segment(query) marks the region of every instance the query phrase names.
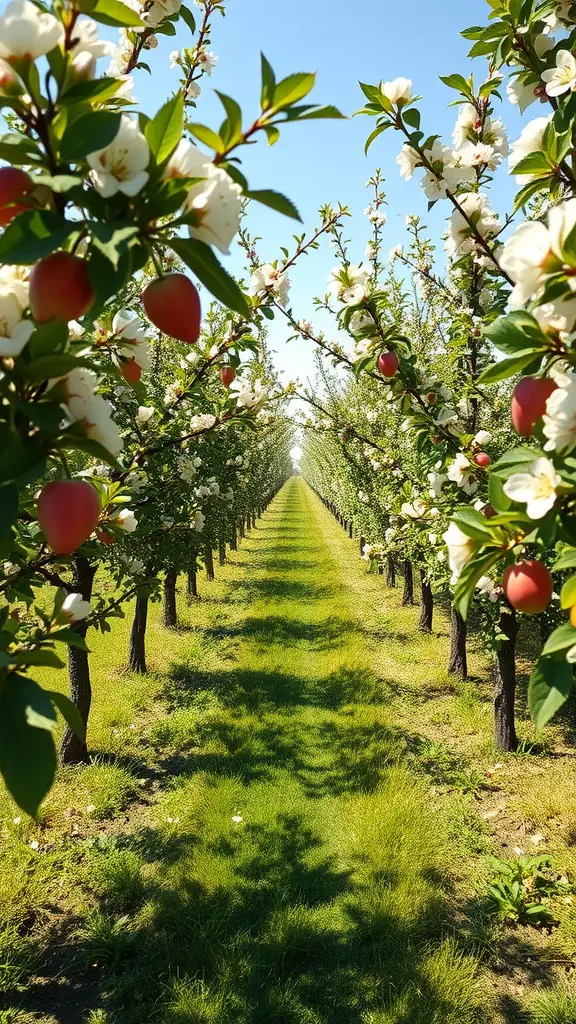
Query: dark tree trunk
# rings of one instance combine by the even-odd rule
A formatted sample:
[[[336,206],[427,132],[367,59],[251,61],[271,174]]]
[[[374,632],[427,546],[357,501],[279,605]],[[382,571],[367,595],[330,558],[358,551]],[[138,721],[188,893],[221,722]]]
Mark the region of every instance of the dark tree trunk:
[[[467,679],[467,658],[466,649],[467,627],[465,621],[453,605],[451,606],[451,623],[450,650],[448,666],[448,673],[460,676],[463,680]]]
[[[88,652],[74,646],[68,646],[68,659],[70,686],[70,698],[78,709],[87,729],[92,695]],[[60,760],[62,764],[87,763],[89,759],[86,741],[79,738],[70,728],[66,727],[60,745]],[[70,592],[81,594],[84,600],[91,601],[93,582],[96,570],[84,556],[77,556],[74,561],[74,573],[72,586]],[[82,620],[71,627],[75,633],[84,638],[87,632],[86,622]]]
[[[256,528],[257,522],[257,517],[255,512],[253,512],[252,515],[252,524],[253,528]]]
[[[353,526],[352,522],[350,522],[348,528],[349,536],[352,540],[353,536]]]
[[[138,673],[147,673],[145,642],[147,623],[149,597],[148,593],[137,595],[133,622],[130,637],[128,667],[130,671]]]
[[[219,553],[219,564],[223,566],[226,562],[226,543],[225,539],[221,538],[220,537],[218,549]]]
[[[404,586],[402,600],[402,606],[412,605],[414,601],[413,572],[411,561],[405,558],[404,563]]]
[[[434,604],[432,590],[426,576],[425,572],[421,569],[421,609],[419,621],[419,630],[428,633],[432,631],[433,614]]]
[[[517,738],[515,728],[515,709],[516,667],[515,663],[517,628],[516,613],[510,608],[504,610],[500,617],[499,628],[508,639],[502,641],[495,656],[494,717],[494,738],[497,749],[508,752],[517,750]]]
[[[198,598],[197,577],[197,573],[196,560],[194,559],[190,569],[187,571],[187,604],[191,605],[194,599]]]
[[[364,547],[366,543],[365,538],[361,536],[359,542],[360,553],[361,557],[363,555]]]
[[[176,585],[178,576],[178,572],[175,568],[171,568],[166,574],[164,582],[163,595],[163,625],[167,628],[175,628],[177,624],[176,592]]]
[[[213,581],[215,578],[213,555],[211,544],[207,542],[205,549],[205,565],[207,577],[209,581]]]
[[[384,576],[384,565],[382,561],[379,561],[378,566],[378,574],[382,576],[383,574]]]
[[[242,516],[239,521],[238,532],[239,532],[239,536],[242,540],[245,537],[244,520]]]
[[[395,563],[393,558],[390,554],[387,558],[387,563],[386,582],[388,587],[394,588],[396,585],[396,570]]]
[[[237,550],[237,536],[236,525],[234,522],[231,527],[230,536],[230,550],[235,551]]]

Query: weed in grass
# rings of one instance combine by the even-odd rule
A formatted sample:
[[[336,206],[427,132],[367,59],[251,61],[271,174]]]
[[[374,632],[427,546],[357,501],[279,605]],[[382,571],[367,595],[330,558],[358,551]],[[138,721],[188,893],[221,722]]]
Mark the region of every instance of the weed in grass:
[[[116,763],[108,763],[103,759],[95,758],[92,764],[68,771],[73,777],[73,784],[78,802],[82,799],[86,801],[86,808],[90,808],[90,814],[96,820],[103,820],[113,818],[123,810],[138,791],[137,781],[130,771]]]
[[[86,1024],[116,1024],[115,1018],[113,1018],[105,1009],[98,1009],[94,1010],[91,1010],[85,1020]]]
[[[35,963],[34,945],[27,937],[19,934],[16,928],[14,926],[0,929],[0,994],[13,993],[22,989],[25,985]]]
[[[97,895],[105,908],[113,912],[132,913],[144,902],[147,889],[142,872],[142,859],[135,851],[112,847],[108,852],[97,852],[91,856],[85,868],[87,882]]]
[[[566,985],[558,985],[553,988],[542,992],[536,996],[530,1008],[529,1015],[530,1024],[576,1024],[576,993],[568,991]]]
[[[549,922],[554,918],[549,903],[552,898],[570,892],[571,887],[565,879],[557,880],[545,875],[544,870],[550,867],[550,860],[547,856],[529,857],[522,855],[516,859],[507,861],[489,857],[488,862],[494,872],[496,877],[488,887],[488,896],[495,913],[505,920],[535,925]]]
[[[88,963],[96,963],[101,965],[116,966],[120,965],[134,953],[137,937],[134,932],[129,931],[130,918],[127,914],[119,918],[115,918],[98,910],[94,909],[88,913],[78,933],[81,945],[81,958]]]

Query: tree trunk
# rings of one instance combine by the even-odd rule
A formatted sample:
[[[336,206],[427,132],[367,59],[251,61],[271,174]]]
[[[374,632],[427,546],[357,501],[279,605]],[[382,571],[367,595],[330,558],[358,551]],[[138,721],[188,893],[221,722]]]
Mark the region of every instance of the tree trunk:
[[[515,751],[517,747],[517,738],[515,728],[515,706],[516,672],[515,660],[517,629],[517,622],[514,610],[506,607],[501,614],[499,628],[508,639],[502,641],[495,656],[494,717],[494,738],[497,749],[504,751]]]
[[[223,566],[226,562],[226,543],[225,539],[221,538],[219,540],[218,552],[219,550],[219,564]]]
[[[405,558],[404,563],[404,586],[402,600],[402,605],[405,606],[414,604],[413,583],[413,571],[411,561]]]
[[[187,604],[191,605],[194,599],[198,597],[197,578],[197,574],[196,559],[194,559],[190,569],[187,571]]]
[[[432,591],[429,582],[427,581],[425,572],[421,569],[421,609],[419,623],[419,630],[428,633],[432,632],[433,612],[434,604]]]
[[[205,565],[207,577],[208,581],[213,581],[215,578],[213,555],[211,544],[207,543],[205,547]]]
[[[386,583],[388,587],[394,588],[396,585],[396,570],[395,563],[393,558],[390,554],[387,558],[387,562]]]
[[[366,543],[365,538],[361,536],[359,541],[360,553],[361,557],[363,555],[364,547]]]
[[[230,536],[230,550],[235,551],[237,550],[237,536],[236,525],[234,522],[231,527]]]
[[[448,671],[451,674],[459,675],[463,680],[467,679],[467,658],[466,649],[467,627],[465,621],[453,605],[451,607],[451,625],[450,648]]]
[[[257,522],[256,512],[254,511],[252,514],[252,527],[255,528],[256,528]]]
[[[137,595],[133,622],[130,637],[128,667],[130,671],[138,673],[147,673],[145,643],[149,598],[148,593]]]
[[[178,572],[174,567],[166,572],[163,591],[163,625],[167,628],[175,628],[177,624],[176,592],[176,585],[178,576]]]
[[[245,538],[244,521],[243,517],[242,516],[239,521],[238,532],[241,539]]]
[[[68,661],[70,685],[70,698],[78,709],[87,729],[92,695],[88,652],[74,646],[68,646]],[[63,735],[60,746],[60,760],[62,764],[86,763],[89,759],[86,741],[81,739],[67,726]],[[93,583],[96,570],[84,556],[77,556],[74,561],[74,575],[70,592],[80,593],[84,600],[91,601]],[[84,638],[87,632],[86,622],[82,620],[71,627],[74,632]]]
[[[350,539],[353,539],[353,525],[351,521],[349,523],[348,530]]]

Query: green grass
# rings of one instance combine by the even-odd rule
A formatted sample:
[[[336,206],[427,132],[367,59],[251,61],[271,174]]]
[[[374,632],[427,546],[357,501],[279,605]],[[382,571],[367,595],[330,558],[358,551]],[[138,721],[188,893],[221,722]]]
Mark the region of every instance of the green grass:
[[[20,1009],[14,1021],[61,1024],[465,1024],[516,1020],[511,993],[493,994],[486,972],[499,940],[486,914],[485,855],[492,846],[477,806],[493,791],[484,770],[491,758],[487,696],[475,681],[458,687],[445,675],[445,624],[430,638],[414,632],[415,609],[399,609],[395,594],[382,603],[382,579],[366,575],[349,540],[306,486],[294,478],[284,489],[229,563],[190,609],[181,604],[181,630],[164,631],[153,613],[149,641],[150,676],[137,678],[123,671],[129,622],[116,624],[110,637],[91,637],[95,699],[89,740],[96,755],[91,765],[62,772],[37,824],[22,820],[6,796],[0,809],[6,852],[0,867],[0,956],[4,963],[5,1006]],[[485,668],[479,654],[471,654],[475,674]],[[556,1024],[556,1018],[541,1016],[535,1024]],[[513,759],[518,772],[525,759]]]

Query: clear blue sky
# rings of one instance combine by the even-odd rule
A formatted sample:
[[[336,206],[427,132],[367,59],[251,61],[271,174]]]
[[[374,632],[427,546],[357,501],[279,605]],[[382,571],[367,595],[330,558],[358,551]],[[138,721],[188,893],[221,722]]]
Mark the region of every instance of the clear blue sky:
[[[215,18],[211,49],[220,57],[212,76],[203,78],[203,93],[198,104],[198,120],[217,127],[222,109],[211,89],[215,87],[239,100],[248,124],[257,112],[260,80],[259,50],[263,50],[280,77],[295,71],[317,71],[317,85],[312,97],[319,102],[335,104],[349,116],[363,104],[358,79],[371,83],[403,75],[413,80],[415,91],[425,97],[420,104],[423,130],[449,138],[458,110],[447,105],[457,95],[440,83],[438,75],[474,70],[479,79],[485,72],[484,62],[465,59],[470,43],[459,36],[459,29],[486,22],[489,8],[485,0],[442,0],[434,5],[427,0],[405,0],[393,5],[386,0],[361,0],[352,6],[340,0],[293,0],[289,6],[256,0],[230,0],[226,17]],[[278,143],[269,149],[265,141],[244,151],[244,170],[252,188],[272,187],[289,195],[297,205],[308,231],[317,223],[317,210],[322,203],[341,201],[349,205],[354,217],[347,222],[354,243],[352,254],[355,262],[362,260],[369,232],[362,212],[367,204],[366,180],[376,165],[384,170],[389,203],[385,242],[386,250],[405,239],[405,215],[410,212],[420,213],[438,238],[449,207],[440,202],[428,216],[427,201],[415,178],[405,184],[394,161],[402,140],[391,130],[375,142],[366,159],[362,148],[374,121],[364,116],[345,121],[316,121],[286,126]],[[169,71],[168,51],[189,44],[189,32],[183,25],[176,38],[159,37],[160,45],[150,56],[153,77],[137,71],[135,96],[150,113],[177,83],[177,70]],[[326,280],[334,261],[326,242],[322,250],[307,257],[292,275],[292,306],[297,317],[315,320],[311,297],[324,293]],[[258,250],[267,261],[279,256],[279,245],[291,246],[291,236],[300,226],[254,203],[249,216],[250,231],[263,237]],[[305,377],[312,365],[311,342],[283,342],[288,333],[280,319],[271,327],[271,342],[277,353],[277,363],[289,377]],[[503,168],[493,192],[493,203],[502,210],[515,190]],[[505,97],[501,107],[512,140],[518,136],[521,124],[517,111]],[[227,264],[233,272],[240,270],[239,256],[230,256]],[[538,109],[532,106],[525,119],[539,115]]]

